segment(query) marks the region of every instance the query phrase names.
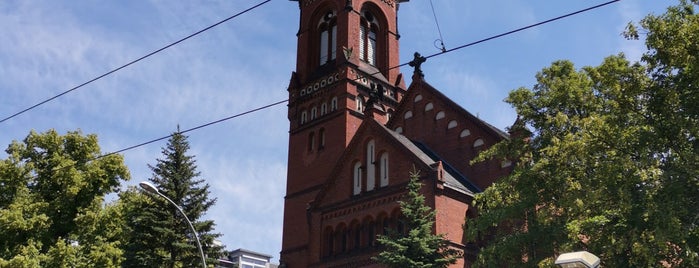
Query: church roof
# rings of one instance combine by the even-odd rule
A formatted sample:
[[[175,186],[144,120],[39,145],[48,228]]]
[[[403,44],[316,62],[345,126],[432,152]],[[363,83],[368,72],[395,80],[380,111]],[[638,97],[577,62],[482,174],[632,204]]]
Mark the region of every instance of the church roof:
[[[404,96],[400,106],[396,109],[396,114],[402,113],[406,108],[405,103],[421,91],[426,91],[430,94],[436,97],[463,117],[467,118],[493,135],[502,139],[509,139],[509,134],[482,120],[465,109],[428,83],[422,78],[412,80],[407,92],[408,93]],[[398,118],[394,116],[388,124],[389,126],[393,126],[393,122]]]
[[[379,125],[389,134],[425,164],[431,166],[441,161],[446,173],[444,176],[445,181],[445,185],[465,194],[472,196],[476,193],[481,192],[481,190],[471,182],[466,177],[444,160],[439,157],[436,153],[423,144],[419,142],[412,141],[401,134],[387,128],[383,125],[376,123]]]

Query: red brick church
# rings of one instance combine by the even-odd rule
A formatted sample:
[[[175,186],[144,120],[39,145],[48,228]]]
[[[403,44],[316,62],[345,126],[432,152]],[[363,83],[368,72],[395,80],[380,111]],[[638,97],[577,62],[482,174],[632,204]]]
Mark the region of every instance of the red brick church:
[[[290,122],[288,169],[280,266],[288,268],[313,267],[382,267],[370,259],[378,250],[375,237],[387,228],[401,229],[399,201],[405,190],[412,169],[418,169],[427,203],[436,210],[435,232],[446,235],[453,247],[464,250],[465,256],[455,267],[467,267],[476,249],[466,243],[462,227],[467,218],[476,215],[470,205],[474,195],[511,170],[507,162],[488,162],[474,165],[468,164],[480,151],[508,137],[505,133],[474,116],[427,83],[420,69],[423,59],[417,55],[411,65],[415,68],[410,85],[406,88],[403,76],[395,66],[399,65],[399,37],[397,27],[397,12],[399,4],[408,0],[298,0],[300,19],[296,70],[292,75],[289,87],[288,118]]]

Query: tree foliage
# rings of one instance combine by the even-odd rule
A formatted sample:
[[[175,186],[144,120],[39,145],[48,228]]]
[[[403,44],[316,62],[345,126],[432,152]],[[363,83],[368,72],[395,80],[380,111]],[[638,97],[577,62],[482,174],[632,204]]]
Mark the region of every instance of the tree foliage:
[[[467,232],[471,240],[484,243],[476,265],[486,267],[506,265],[515,266],[550,266],[558,254],[571,251],[586,250],[600,257],[605,267],[657,267],[663,265],[686,267],[699,267],[698,245],[699,199],[699,74],[699,16],[695,13],[696,3],[682,1],[662,15],[649,15],[637,25],[630,24],[624,36],[635,38],[645,35],[647,50],[639,63],[631,63],[623,55],[609,56],[601,65],[577,70],[570,61],[557,61],[537,74],[537,84],[531,89],[521,88],[510,93],[507,101],[514,106],[520,117],[510,131],[521,134],[493,147],[480,156],[479,161],[491,157],[514,160],[516,166],[512,174],[501,179],[475,198],[480,216],[468,223]]]
[[[194,238],[188,224],[176,208],[158,195],[143,196],[143,193],[132,189],[121,195],[124,208],[124,214],[128,216],[126,242],[124,246],[125,256],[124,266],[131,267],[195,267],[201,265],[201,258]],[[189,148],[187,137],[178,132],[172,135],[162,153],[165,159],[158,159],[154,166],[149,166],[154,175],[148,180],[162,193],[181,207],[191,221],[198,234],[207,257],[207,264],[213,264],[222,254],[222,248],[212,242],[221,235],[213,232],[215,223],[211,220],[201,220],[205,213],[217,201],[208,197],[209,193],[209,185],[202,179],[198,178],[200,174],[196,169],[196,164],[193,156],[187,155]]]
[[[84,136],[78,131],[60,135],[54,129],[43,133],[32,132],[21,142],[15,141],[9,145],[6,151],[9,157],[0,161],[0,267],[117,267],[121,261],[120,234],[118,211],[111,205],[103,205],[105,195],[116,192],[121,182],[129,178],[129,173],[120,155],[112,155],[102,156],[95,135]]]
[[[445,267],[456,262],[461,256],[461,251],[449,247],[449,241],[443,235],[434,234],[433,227],[435,220],[435,213],[429,206],[425,205],[425,198],[420,192],[421,185],[418,173],[413,172],[407,186],[407,194],[404,201],[399,201],[403,217],[402,221],[405,228],[405,233],[400,233],[395,230],[389,230],[388,235],[379,235],[377,240],[384,249],[373,259],[390,267],[402,268],[407,267],[417,267],[432,268]]]

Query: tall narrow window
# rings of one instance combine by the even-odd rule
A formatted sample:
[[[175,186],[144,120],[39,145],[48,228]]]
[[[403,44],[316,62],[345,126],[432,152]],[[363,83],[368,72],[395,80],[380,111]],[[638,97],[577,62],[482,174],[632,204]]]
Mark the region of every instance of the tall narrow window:
[[[308,141],[308,150],[309,152],[314,150],[315,144],[315,139],[314,132],[312,132],[309,134]]]
[[[308,118],[307,112],[306,111],[302,111],[301,116],[301,124],[303,124],[307,122]]]
[[[384,187],[388,185],[389,183],[389,161],[388,154],[389,153],[385,152],[381,154],[380,161],[380,187]]]
[[[316,119],[317,115],[317,109],[318,108],[314,107],[311,109],[311,113],[310,118],[312,120]]]
[[[331,105],[330,110],[333,111],[337,110],[338,106],[338,104],[337,97],[333,97],[331,101]]]
[[[361,163],[362,162],[356,162],[353,169],[354,174],[353,179],[353,193],[354,195],[358,195],[361,191],[362,185]]]
[[[356,110],[359,112],[363,112],[364,110],[364,101],[362,97],[361,96],[357,96],[356,105]]]
[[[319,144],[318,148],[321,149],[323,149],[325,146],[325,129],[323,128],[322,127],[319,131]]]
[[[323,17],[320,21],[318,27],[320,35],[319,38],[319,64],[321,65],[325,64],[330,61],[335,60],[336,56],[337,38],[337,26],[334,11],[328,11]]]
[[[327,112],[327,104],[325,101],[321,106],[320,111],[320,115],[322,116],[326,114]]]
[[[367,177],[366,188],[367,191],[371,191],[374,190],[375,186],[375,144],[374,140],[372,140],[367,144],[366,159],[367,163],[366,164]]]
[[[376,65],[377,40],[378,25],[373,15],[369,11],[364,11],[362,17],[360,24],[359,49],[359,58],[364,61],[372,65]]]

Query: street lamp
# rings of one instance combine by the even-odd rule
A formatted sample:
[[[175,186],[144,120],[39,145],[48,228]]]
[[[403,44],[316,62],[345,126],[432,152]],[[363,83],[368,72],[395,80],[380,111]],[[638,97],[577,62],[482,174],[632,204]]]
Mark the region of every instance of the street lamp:
[[[139,183],[140,187],[147,191],[158,195],[164,198],[177,208],[179,212],[183,215],[191,230],[196,240],[197,245],[200,252],[203,266],[205,268],[207,267],[203,251],[198,235],[191,222],[180,206],[179,206],[169,198],[160,192],[154,185],[149,182],[144,181]]]
[[[558,256],[558,257],[554,263],[562,268],[594,268],[599,267],[600,259],[596,256],[586,251],[579,251],[577,252],[565,253]]]

